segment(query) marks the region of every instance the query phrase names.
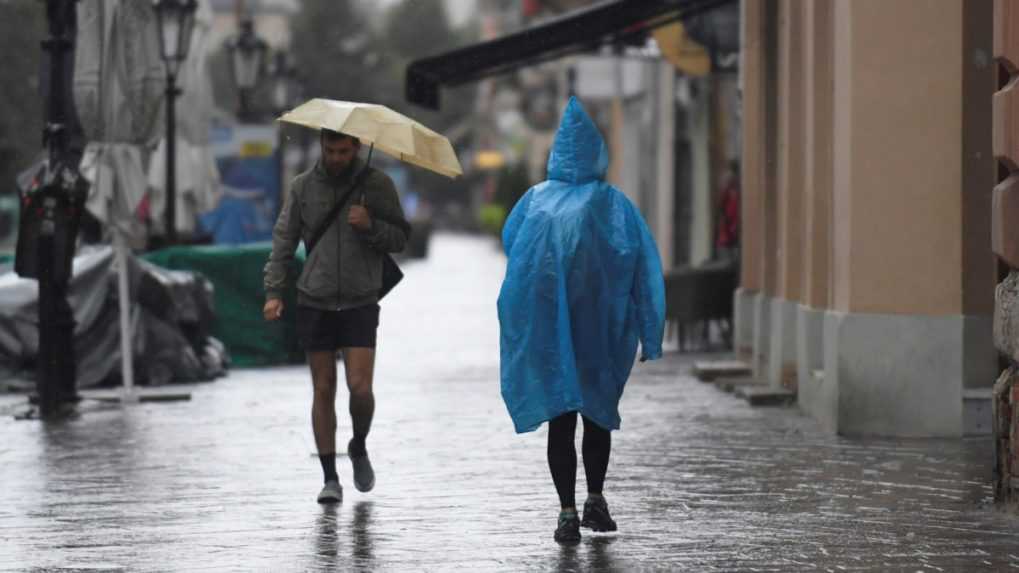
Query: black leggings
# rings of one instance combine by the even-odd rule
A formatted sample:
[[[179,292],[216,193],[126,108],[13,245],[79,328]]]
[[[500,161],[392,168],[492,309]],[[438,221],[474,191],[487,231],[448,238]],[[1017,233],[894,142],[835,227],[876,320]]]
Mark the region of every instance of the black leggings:
[[[571,412],[550,420],[548,438],[547,459],[562,508],[575,507],[575,490],[577,463],[577,456],[575,446],[575,433],[577,421],[577,412]],[[609,459],[611,446],[611,433],[582,416],[584,425],[582,449],[584,466],[589,493],[601,495]]]

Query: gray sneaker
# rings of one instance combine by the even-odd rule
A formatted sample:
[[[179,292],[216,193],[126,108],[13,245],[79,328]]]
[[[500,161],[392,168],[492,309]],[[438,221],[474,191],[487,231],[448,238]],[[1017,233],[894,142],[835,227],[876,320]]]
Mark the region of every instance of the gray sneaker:
[[[375,482],[375,475],[366,451],[363,455],[356,456],[350,453],[352,451],[348,442],[348,455],[351,461],[353,468],[353,479],[356,489],[361,492],[369,492],[374,488]]]
[[[327,481],[318,496],[317,500],[319,504],[334,503],[338,503],[342,501],[342,487],[338,481]]]

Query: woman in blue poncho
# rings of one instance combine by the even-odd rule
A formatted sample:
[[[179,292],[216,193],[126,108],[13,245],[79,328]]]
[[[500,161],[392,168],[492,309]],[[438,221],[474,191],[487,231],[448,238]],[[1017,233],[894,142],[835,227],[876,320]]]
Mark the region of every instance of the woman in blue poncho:
[[[548,160],[548,179],[529,190],[515,206],[504,227],[503,238],[508,264],[498,303],[501,336],[501,393],[518,433],[533,431],[548,420],[548,461],[562,508],[554,538],[561,542],[579,542],[581,525],[599,531],[615,531],[602,491],[611,447],[610,431],[620,428],[618,405],[640,344],[643,360],[660,358],[664,323],[664,282],[657,248],[640,213],[620,191],[603,181],[608,167],[608,154],[603,138],[576,98],[570,98]],[[576,456],[574,440],[578,411],[584,419],[583,454],[588,490],[582,521],[578,517],[575,504]]]

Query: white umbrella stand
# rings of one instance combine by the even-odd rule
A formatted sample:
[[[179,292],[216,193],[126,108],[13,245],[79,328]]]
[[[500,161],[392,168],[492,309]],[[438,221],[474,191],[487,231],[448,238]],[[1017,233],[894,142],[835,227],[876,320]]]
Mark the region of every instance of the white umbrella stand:
[[[135,386],[133,342],[135,338],[134,334],[140,325],[140,316],[132,299],[130,284],[130,262],[131,252],[126,233],[117,225],[113,225],[112,231],[117,273],[122,385],[119,391],[89,390],[81,392],[84,398],[105,402],[118,402],[124,404],[135,404],[141,402],[172,401],[187,401],[191,399],[191,393],[169,390],[155,390],[149,389],[141,391]],[[99,184],[99,168],[95,184]]]

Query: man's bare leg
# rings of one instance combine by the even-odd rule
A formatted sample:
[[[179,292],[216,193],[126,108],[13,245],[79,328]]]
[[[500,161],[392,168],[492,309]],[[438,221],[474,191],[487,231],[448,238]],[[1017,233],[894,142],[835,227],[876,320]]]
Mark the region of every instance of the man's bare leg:
[[[364,492],[370,491],[374,486],[375,481],[374,472],[368,459],[365,442],[371,427],[375,406],[373,391],[373,377],[375,350],[371,348],[345,348],[343,351],[347,385],[350,392],[349,406],[354,436],[348,444],[348,452],[354,471],[354,483],[358,490]]]
[[[337,381],[336,354],[331,351],[307,352],[307,357],[311,372],[313,387],[312,424],[315,441],[322,464],[325,481],[338,481],[335,468],[335,439],[337,424],[335,404]]]
[[[343,352],[347,386],[350,393],[349,402],[349,410],[352,422],[354,439],[351,444],[355,450],[350,455],[362,455],[365,451],[365,441],[370,430],[374,414],[375,406],[373,391],[373,376],[375,356],[375,350],[371,348],[344,348]]]

